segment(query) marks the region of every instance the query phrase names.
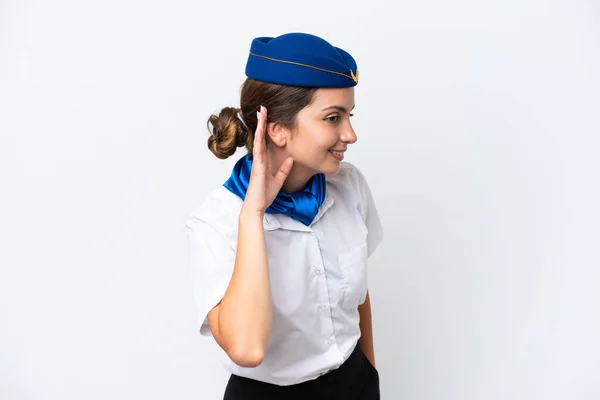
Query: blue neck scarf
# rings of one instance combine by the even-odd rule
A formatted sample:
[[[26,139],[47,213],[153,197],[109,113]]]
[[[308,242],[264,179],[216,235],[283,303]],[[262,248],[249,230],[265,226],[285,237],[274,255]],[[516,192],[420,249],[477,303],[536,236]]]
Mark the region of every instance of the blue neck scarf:
[[[309,180],[305,189],[289,194],[281,190],[279,192],[273,203],[267,208],[266,213],[275,214],[281,213],[301,222],[308,227],[311,224],[324,200],[326,191],[326,179],[324,173],[317,173]],[[223,185],[234,194],[244,200],[248,186],[252,167],[252,156],[249,152],[237,162],[233,168],[231,176]]]

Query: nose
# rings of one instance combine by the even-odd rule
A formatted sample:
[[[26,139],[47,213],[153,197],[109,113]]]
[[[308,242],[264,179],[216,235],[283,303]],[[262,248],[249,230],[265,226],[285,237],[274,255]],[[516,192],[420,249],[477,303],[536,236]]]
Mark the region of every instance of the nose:
[[[349,122],[342,132],[340,139],[344,142],[350,144],[355,143],[357,140],[357,136],[351,124]]]

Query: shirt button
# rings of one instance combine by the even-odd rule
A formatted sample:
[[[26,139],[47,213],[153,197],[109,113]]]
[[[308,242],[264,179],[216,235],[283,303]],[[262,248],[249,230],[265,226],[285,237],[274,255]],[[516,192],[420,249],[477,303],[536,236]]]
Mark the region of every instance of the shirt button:
[[[325,312],[327,309],[327,307],[325,305],[321,305],[320,307],[319,305],[319,309],[321,312]]]
[[[320,275],[322,274],[322,270],[320,269],[316,269],[315,273],[317,274],[315,275]]]

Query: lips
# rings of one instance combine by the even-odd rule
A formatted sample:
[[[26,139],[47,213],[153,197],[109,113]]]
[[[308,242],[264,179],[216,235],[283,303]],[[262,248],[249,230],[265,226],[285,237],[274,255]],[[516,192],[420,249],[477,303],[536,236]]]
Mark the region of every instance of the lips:
[[[341,161],[344,157],[344,151],[340,151],[330,150],[329,152],[337,159]]]

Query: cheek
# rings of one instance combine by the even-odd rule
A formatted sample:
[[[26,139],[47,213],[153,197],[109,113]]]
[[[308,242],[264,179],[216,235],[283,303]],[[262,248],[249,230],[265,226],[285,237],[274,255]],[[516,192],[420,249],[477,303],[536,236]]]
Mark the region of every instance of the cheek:
[[[301,130],[297,131],[288,150],[298,161],[309,164],[317,162],[318,164],[327,158],[328,150],[335,146],[338,141],[339,135],[335,127],[322,124],[318,122],[313,123],[304,123]]]
[[[321,152],[334,146],[337,141],[335,133],[333,129],[329,129],[318,124],[315,124],[310,126],[305,126],[303,130],[298,132],[293,139],[293,146],[296,151],[314,153]]]
[[[318,151],[328,150],[334,146],[337,142],[339,137],[334,129],[321,128],[314,131],[314,132],[311,136],[312,144],[315,150]]]

